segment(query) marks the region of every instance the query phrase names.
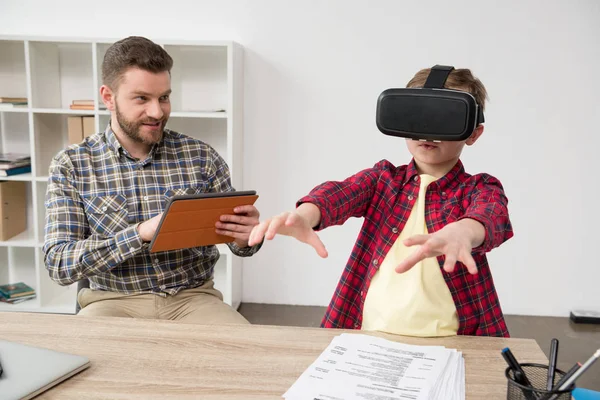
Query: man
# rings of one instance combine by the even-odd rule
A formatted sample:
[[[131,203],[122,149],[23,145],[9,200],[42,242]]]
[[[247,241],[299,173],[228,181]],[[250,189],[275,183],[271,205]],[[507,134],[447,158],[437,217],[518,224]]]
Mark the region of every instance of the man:
[[[82,279],[89,279],[91,289],[83,289],[78,296],[82,315],[169,319],[195,323],[248,323],[243,317],[222,301],[222,295],[213,285],[213,271],[220,254],[215,246],[202,247],[149,254],[148,245],[155,233],[167,199],[173,195],[233,191],[228,166],[218,153],[206,143],[165,128],[171,109],[170,103],[172,59],[162,47],[143,37],[130,37],[114,43],[107,51],[102,64],[103,84],[100,91],[103,102],[111,113],[110,123],[105,131],[91,136],[56,155],[51,164],[46,203],[47,212],[44,243],[45,264],[52,279],[62,285],[68,285]],[[253,255],[261,246],[248,247],[249,233],[259,221],[259,211],[253,206],[243,206],[235,210],[235,215],[223,216],[215,228],[216,232],[236,238],[229,246],[233,253],[243,257]]]

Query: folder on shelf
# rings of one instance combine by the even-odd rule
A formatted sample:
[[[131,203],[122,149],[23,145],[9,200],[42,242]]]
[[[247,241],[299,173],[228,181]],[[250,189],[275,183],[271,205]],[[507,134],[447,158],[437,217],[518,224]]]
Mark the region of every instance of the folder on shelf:
[[[69,145],[76,144],[82,142],[84,138],[89,136],[95,133],[95,126],[94,117],[90,116],[76,116],[72,117],[68,117],[68,121],[67,125],[68,131]]]
[[[27,193],[26,182],[12,181],[0,181],[0,241],[5,241],[27,230]]]

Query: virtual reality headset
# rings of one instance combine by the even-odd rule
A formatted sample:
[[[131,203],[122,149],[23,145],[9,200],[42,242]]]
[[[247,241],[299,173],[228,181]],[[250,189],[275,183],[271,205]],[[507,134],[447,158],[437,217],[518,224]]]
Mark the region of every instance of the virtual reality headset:
[[[398,88],[388,89],[381,93],[377,101],[376,122],[378,129],[383,133],[387,135],[408,138],[418,140],[441,141],[462,141],[470,137],[476,127],[484,121],[483,110],[470,93],[448,89],[444,89],[445,82],[454,67],[437,65],[432,68],[423,88]]]

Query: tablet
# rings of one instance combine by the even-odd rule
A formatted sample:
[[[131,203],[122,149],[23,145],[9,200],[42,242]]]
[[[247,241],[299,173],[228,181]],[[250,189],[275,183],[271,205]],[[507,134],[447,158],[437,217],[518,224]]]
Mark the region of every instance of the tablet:
[[[168,202],[157,229],[149,247],[150,253],[234,242],[234,237],[217,234],[215,225],[222,215],[234,215],[233,209],[238,206],[253,205],[258,198],[255,191],[235,191],[229,192],[173,196]]]

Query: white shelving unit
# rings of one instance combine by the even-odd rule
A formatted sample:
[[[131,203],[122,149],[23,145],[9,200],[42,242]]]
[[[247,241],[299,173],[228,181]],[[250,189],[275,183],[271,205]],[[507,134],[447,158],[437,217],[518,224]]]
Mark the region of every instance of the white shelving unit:
[[[30,153],[32,160],[32,173],[0,178],[0,180],[27,181],[27,231],[6,241],[0,241],[0,283],[24,281],[37,291],[36,299],[13,305],[0,303],[0,311],[16,311],[62,313],[75,313],[76,284],[64,288],[50,280],[45,268],[42,247],[44,239],[45,197],[50,162],[53,156],[67,146],[67,116],[88,115],[95,117],[96,131],[104,130],[110,118],[109,112],[100,108],[101,64],[106,51],[115,40],[0,36],[0,97],[28,97],[28,107],[0,108],[0,152]],[[226,160],[230,168],[234,187],[241,191],[243,92],[243,51],[237,43],[229,41],[169,41],[153,40],[166,49],[174,60],[172,75],[172,111],[167,127],[204,141],[214,147]],[[215,268],[215,286],[223,292],[225,302],[237,308],[241,300],[241,259],[232,255],[227,246],[219,246],[221,257]],[[77,99],[96,99],[95,111],[69,110],[70,101]]]

